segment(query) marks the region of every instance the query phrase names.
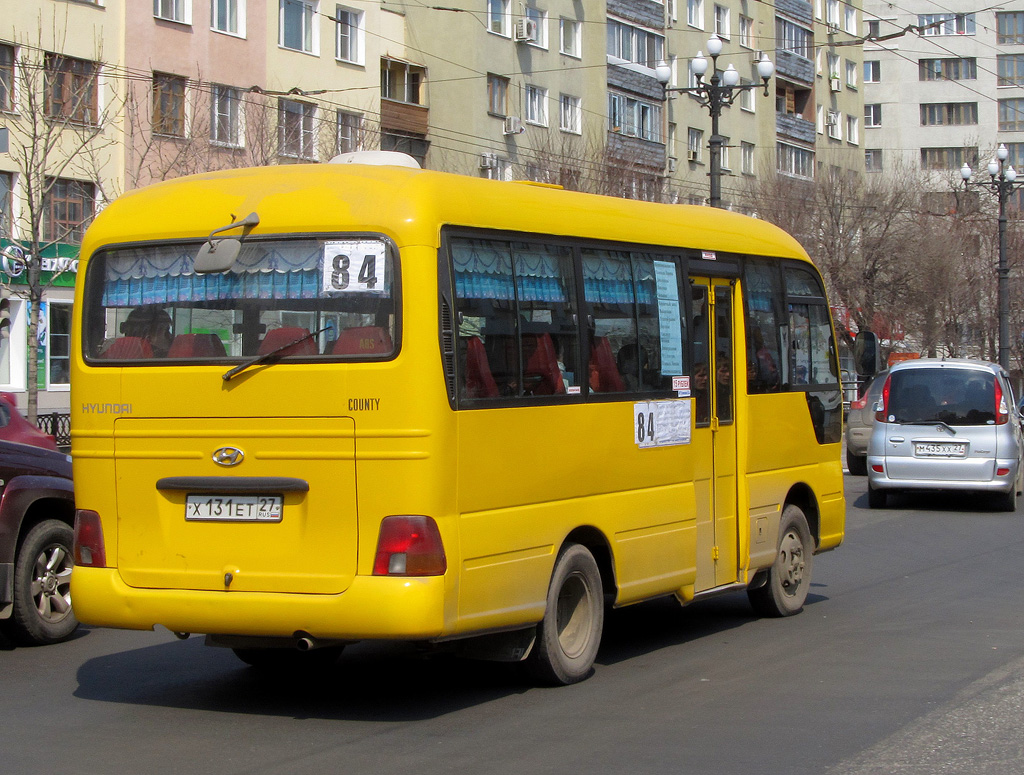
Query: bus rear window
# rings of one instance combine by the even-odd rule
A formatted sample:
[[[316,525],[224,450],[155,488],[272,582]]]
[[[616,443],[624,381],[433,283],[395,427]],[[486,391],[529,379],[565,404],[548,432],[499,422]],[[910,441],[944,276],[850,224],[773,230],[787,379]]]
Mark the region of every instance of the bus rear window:
[[[86,358],[99,364],[130,361],[141,365],[156,362],[230,361],[275,352],[283,359],[353,359],[380,360],[391,358],[397,349],[396,252],[386,241],[375,237],[321,238],[246,240],[231,269],[222,273],[200,274],[193,270],[194,259],[203,242],[152,244],[100,251],[89,263],[84,302],[83,345]]]

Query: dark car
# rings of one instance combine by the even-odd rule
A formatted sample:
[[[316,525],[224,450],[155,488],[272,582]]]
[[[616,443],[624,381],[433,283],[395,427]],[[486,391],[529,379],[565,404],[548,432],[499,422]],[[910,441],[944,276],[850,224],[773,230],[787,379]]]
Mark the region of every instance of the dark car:
[[[0,441],[0,630],[15,643],[30,645],[54,643],[69,638],[79,624],[71,607],[70,579],[73,562],[73,529],[75,510],[72,482],[71,458],[66,454],[26,444]]]

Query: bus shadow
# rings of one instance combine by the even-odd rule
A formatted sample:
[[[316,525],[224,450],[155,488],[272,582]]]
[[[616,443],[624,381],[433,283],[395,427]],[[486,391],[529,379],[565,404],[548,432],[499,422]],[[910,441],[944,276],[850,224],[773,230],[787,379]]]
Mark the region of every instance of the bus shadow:
[[[381,722],[405,722],[434,718],[538,688],[521,665],[473,661],[444,653],[424,652],[408,644],[359,643],[349,647],[335,666],[309,673],[269,674],[244,666],[229,650],[204,647],[202,638],[195,637],[182,642],[175,641],[91,658],[78,669],[75,698],[100,702],[282,717]],[[681,607],[672,599],[657,600],[609,612],[596,665],[611,666],[642,655],[677,646],[757,621],[743,593]],[[808,605],[825,598],[810,594]]]

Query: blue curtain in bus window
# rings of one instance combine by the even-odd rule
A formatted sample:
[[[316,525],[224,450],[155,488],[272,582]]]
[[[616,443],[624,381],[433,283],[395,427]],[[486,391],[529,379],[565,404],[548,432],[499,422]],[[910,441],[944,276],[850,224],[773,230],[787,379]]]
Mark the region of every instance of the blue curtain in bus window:
[[[509,243],[487,240],[457,239],[452,242],[452,256],[455,274],[456,296],[462,299],[490,299],[511,301],[514,297],[514,288]]]
[[[636,300],[643,304],[651,304],[656,297],[654,285],[650,283],[636,287],[637,297],[634,297],[634,286],[627,254],[616,251],[583,250],[584,291],[587,300],[593,303],[617,305],[632,305]]]
[[[569,257],[568,249],[523,243],[515,243],[514,248],[514,258],[517,289],[520,302],[565,302],[569,299],[562,264]]]

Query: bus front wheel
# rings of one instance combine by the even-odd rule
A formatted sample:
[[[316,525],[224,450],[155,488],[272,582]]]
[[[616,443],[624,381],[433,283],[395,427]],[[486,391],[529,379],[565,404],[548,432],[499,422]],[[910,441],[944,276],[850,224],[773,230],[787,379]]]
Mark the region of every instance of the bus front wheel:
[[[581,681],[589,675],[596,657],[602,633],[604,616],[603,587],[599,569],[593,555],[581,544],[568,544],[561,551],[556,561],[547,596],[544,618],[537,627],[536,641],[528,659],[528,666],[535,677],[544,682],[555,685],[568,685]]]
[[[753,608],[759,615],[775,617],[789,616],[800,612],[806,599],[811,581],[814,545],[803,511],[792,503],[784,508],[780,525],[777,557],[769,570],[767,582],[757,588],[748,590],[748,597]]]

